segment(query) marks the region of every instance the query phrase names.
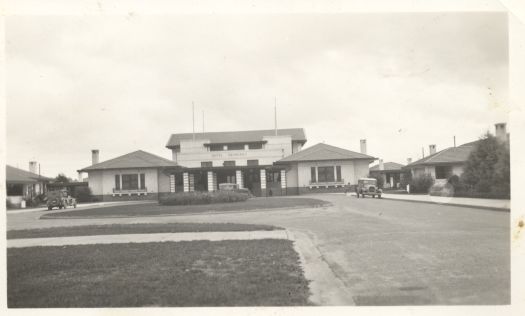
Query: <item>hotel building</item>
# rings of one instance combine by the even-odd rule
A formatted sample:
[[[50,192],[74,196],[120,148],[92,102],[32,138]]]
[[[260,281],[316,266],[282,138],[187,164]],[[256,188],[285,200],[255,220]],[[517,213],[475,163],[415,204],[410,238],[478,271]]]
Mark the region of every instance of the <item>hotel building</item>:
[[[369,171],[368,165],[376,159],[366,154],[366,142],[362,141],[361,153],[351,151],[322,143],[302,150],[307,140],[304,129],[299,128],[286,129],[220,132],[171,134],[166,146],[172,153],[172,161],[143,151],[138,151],[103,162],[98,162],[98,151],[93,151],[93,165],[78,171],[89,173],[89,185],[93,194],[103,200],[138,199],[151,199],[162,195],[180,192],[205,191],[217,191],[220,183],[236,183],[241,188],[247,188],[256,196],[269,196],[294,195],[312,192],[342,191],[350,185],[356,184],[358,178],[367,176]]]

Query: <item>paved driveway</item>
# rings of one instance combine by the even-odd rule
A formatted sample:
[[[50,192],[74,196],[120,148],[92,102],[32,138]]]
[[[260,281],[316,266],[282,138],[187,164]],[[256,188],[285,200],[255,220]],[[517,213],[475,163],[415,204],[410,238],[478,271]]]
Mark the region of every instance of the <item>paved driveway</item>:
[[[391,200],[363,199],[335,194],[312,195],[331,202],[333,206],[315,209],[275,210],[270,211],[207,215],[190,215],[165,217],[49,220],[37,220],[40,213],[8,214],[8,230],[29,227],[62,226],[113,223],[164,222],[219,222],[271,224],[287,228],[292,231],[308,235],[329,267],[346,288],[357,305],[475,304],[510,304],[510,214],[506,212]]]

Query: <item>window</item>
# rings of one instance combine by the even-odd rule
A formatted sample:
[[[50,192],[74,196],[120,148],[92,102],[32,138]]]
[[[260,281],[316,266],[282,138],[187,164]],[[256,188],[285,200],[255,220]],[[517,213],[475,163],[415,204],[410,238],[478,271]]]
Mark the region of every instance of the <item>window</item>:
[[[258,166],[259,164],[259,163],[258,159],[254,159],[256,160],[247,160],[247,165],[250,166]]]
[[[118,174],[116,175],[115,176],[115,188],[116,190],[120,190],[120,175]]]
[[[249,145],[248,143],[248,148],[251,149],[262,149],[262,145],[264,144],[261,143],[250,143]]]
[[[336,166],[336,173],[337,181],[341,182],[342,181],[341,170],[341,166]]]
[[[316,177],[316,167],[311,167],[311,182],[313,183],[317,182]]]
[[[224,149],[222,144],[213,144],[209,146],[211,152],[212,151],[222,151]]]
[[[228,146],[228,150],[244,150],[244,144],[240,143],[236,143],[234,144],[229,144]]]
[[[334,167],[332,166],[328,166],[330,167],[318,167],[318,181],[321,182],[334,182]]]
[[[23,194],[23,184],[7,184],[7,191],[6,189],[7,196],[22,196]]]
[[[435,169],[436,179],[448,179],[451,175],[452,177],[452,167],[450,166],[436,166]]]
[[[202,162],[201,163],[201,167],[206,168],[212,167],[213,165],[211,161],[204,161]]]
[[[280,172],[278,171],[269,171],[265,174],[267,174],[267,182],[280,182]]]
[[[145,183],[145,175],[146,174],[142,173],[140,175],[140,189],[144,189],[146,188]]]
[[[138,189],[138,174],[123,174],[122,177],[122,189],[125,190],[134,190]]]
[[[235,166],[235,161],[224,161],[223,164],[223,166],[227,166],[231,167]]]

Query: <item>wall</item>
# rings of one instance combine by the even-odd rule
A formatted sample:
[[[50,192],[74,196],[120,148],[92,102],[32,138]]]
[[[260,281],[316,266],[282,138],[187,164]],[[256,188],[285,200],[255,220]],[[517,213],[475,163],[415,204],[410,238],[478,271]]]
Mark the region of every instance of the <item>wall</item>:
[[[93,195],[102,195],[103,193],[103,171],[92,171],[88,172],[88,184],[91,190]]]
[[[295,153],[301,150],[302,148],[302,144],[298,142],[293,142],[292,145],[292,153]]]
[[[201,162],[206,161],[211,161],[214,167],[222,167],[224,161],[235,161],[236,166],[247,166],[247,160],[259,160],[259,165],[272,165],[274,162],[292,154],[292,143],[291,136],[287,135],[280,135],[276,136],[266,136],[262,138],[266,142],[261,149],[246,149],[236,150],[208,151],[209,148],[204,146],[210,140],[197,140],[194,142],[191,140],[185,140],[180,142],[180,152],[172,150],[172,159],[182,166],[192,168],[201,167]],[[300,149],[300,144],[295,144],[295,150]]]
[[[311,176],[311,167],[316,166],[334,166],[341,165],[341,176],[345,184],[356,184],[358,179],[362,177],[367,177],[369,172],[369,161],[365,160],[350,160],[338,161],[337,160],[333,161],[302,162],[297,164],[297,186],[300,187],[307,186],[310,184]]]
[[[169,175],[164,174],[159,168],[158,171],[157,175],[158,181],[158,192],[164,192],[162,193],[170,192],[170,180]]]
[[[88,172],[88,181],[92,194],[96,196],[103,195],[113,194],[113,190],[115,187],[115,174],[122,174],[145,173],[145,185],[148,193],[154,193],[158,192],[158,186],[157,182],[158,178],[157,173],[158,172],[156,168],[149,168],[143,169],[132,168],[128,169],[121,169],[97,171],[92,171]]]

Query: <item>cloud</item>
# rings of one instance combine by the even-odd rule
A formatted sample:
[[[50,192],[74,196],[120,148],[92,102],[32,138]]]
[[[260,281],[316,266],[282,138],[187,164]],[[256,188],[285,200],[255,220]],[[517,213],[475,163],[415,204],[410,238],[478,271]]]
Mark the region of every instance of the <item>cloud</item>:
[[[273,128],[273,98],[277,96],[280,127],[305,127],[310,145],[322,141],[357,151],[360,137],[369,140],[369,152],[388,161],[404,162],[406,157],[419,155],[422,147],[435,142],[439,148],[450,146],[453,135],[465,142],[474,139],[495,122],[506,120],[508,73],[506,14],[500,13],[398,13],[394,14],[206,15],[141,16],[27,17],[7,17],[7,131],[8,163],[25,166],[30,159],[39,160],[48,175],[64,172],[73,177],[76,169],[89,165],[90,149],[101,148],[101,159],[108,159],[139,148],[170,158],[170,152],[163,147],[171,133],[192,131],[191,104],[196,103],[196,130],[201,131],[203,109],[206,131]]]

